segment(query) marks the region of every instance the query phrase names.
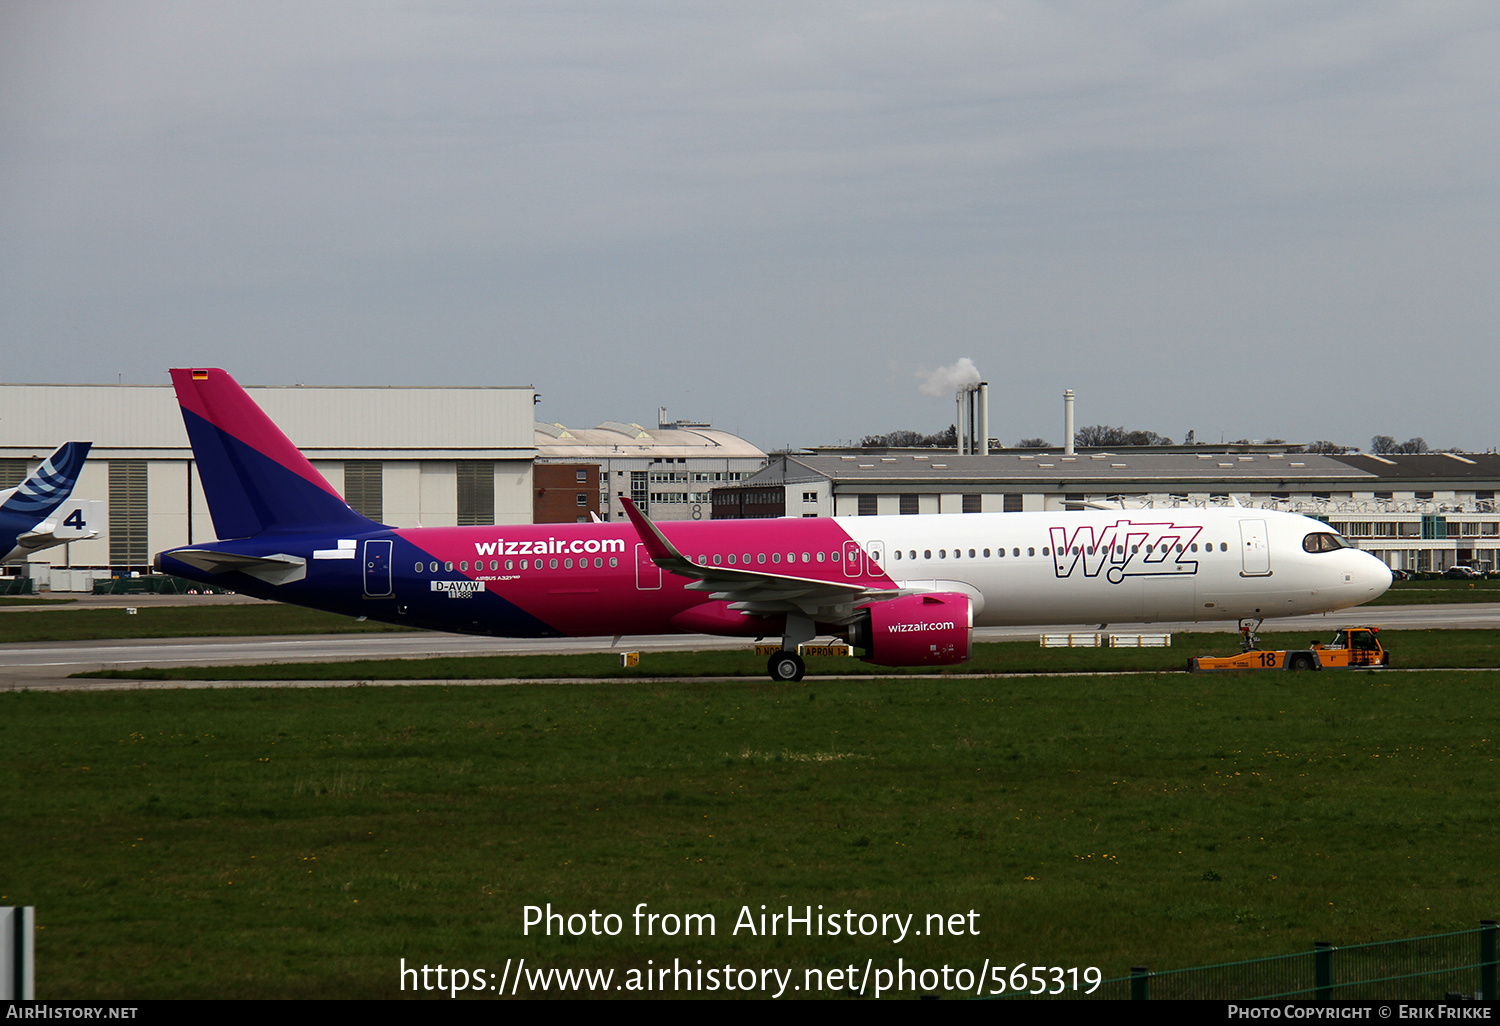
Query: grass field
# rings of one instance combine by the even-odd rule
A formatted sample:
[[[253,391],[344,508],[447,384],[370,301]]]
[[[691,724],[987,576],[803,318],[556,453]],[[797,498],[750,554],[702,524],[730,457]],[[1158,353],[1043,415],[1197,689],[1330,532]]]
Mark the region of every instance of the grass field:
[[[747,649],[735,651],[645,652],[638,667],[623,669],[617,654],[451,657],[427,659],[362,660],[336,663],[299,663],[90,671],[76,677],[140,680],[486,680],[579,678],[654,679],[665,677],[764,677],[766,663]],[[1238,634],[1177,634],[1173,648],[1114,649],[1106,648],[1041,649],[1036,641],[975,644],[970,661],[947,667],[888,668],[845,657],[808,657],[809,675],[898,676],[938,672],[958,676],[986,673],[1056,673],[1182,670],[1191,655],[1227,655],[1239,652]],[[1500,656],[1500,631],[1382,631],[1381,643],[1392,652],[1392,665],[1399,668],[1492,667]],[[1267,633],[1261,636],[1262,648],[1304,648],[1312,639],[1309,633]],[[1331,640],[1331,631],[1319,640]]]
[[[1366,604],[1371,606],[1487,602],[1500,601],[1500,580],[1465,581],[1439,580],[1394,581],[1389,590],[1376,599]]]
[[[1467,928],[1497,911],[1495,673],[1345,673],[912,681],[886,678],[805,686],[750,682],[0,694],[0,781],[11,796],[0,854],[0,903],[37,905],[37,995],[44,997],[398,997],[398,961],[494,971],[523,956],[529,967],[640,969],[673,961],[756,968],[878,966],[1093,965],[1112,978],[1139,964],[1168,968],[1307,949],[1316,939],[1345,943]],[[731,932],[742,907],[867,913],[974,914],[978,936],[772,938]],[[522,936],[523,906],[549,903],[562,912],[620,913],[620,937]],[[656,913],[714,913],[715,937],[634,937],[629,913],[641,902]]]
[[[279,603],[250,605],[178,606],[139,606],[133,615],[121,607],[16,612],[0,616],[0,642],[67,641],[146,638],[388,632],[408,629]]]

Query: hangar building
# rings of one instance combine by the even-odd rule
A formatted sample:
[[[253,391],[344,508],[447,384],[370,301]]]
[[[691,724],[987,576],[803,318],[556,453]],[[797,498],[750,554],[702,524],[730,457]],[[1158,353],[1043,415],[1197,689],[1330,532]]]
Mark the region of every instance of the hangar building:
[[[532,513],[533,391],[532,387],[326,387],[247,387],[251,396],[358,512],[393,526],[530,523]],[[41,550],[26,568],[12,568],[60,590],[86,590],[88,577],[146,571],[156,551],[216,537],[173,390],[169,386],[0,384],[0,488],[19,482],[65,440],[93,441],[93,448],[72,497],[107,500],[107,520],[96,539]]]

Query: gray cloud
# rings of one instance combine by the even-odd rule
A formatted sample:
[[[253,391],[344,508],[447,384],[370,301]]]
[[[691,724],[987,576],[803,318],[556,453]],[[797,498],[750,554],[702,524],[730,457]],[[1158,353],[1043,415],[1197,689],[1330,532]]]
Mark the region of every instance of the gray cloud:
[[[899,426],[945,426],[952,412],[886,371],[971,356],[991,380],[1001,437],[1055,433],[1055,394],[1075,387],[1083,420],[1144,426],[1172,435],[1366,439],[1375,432],[1477,446],[1497,444],[1481,410],[1496,372],[1497,46],[1500,12],[1485,4],[640,3],[192,3],[12,4],[0,9],[0,365],[6,380],[162,380],[168,363],[222,363],[248,381],[537,383],[546,418],[569,422],[648,417],[658,404],[714,420],[767,446],[835,440]]]

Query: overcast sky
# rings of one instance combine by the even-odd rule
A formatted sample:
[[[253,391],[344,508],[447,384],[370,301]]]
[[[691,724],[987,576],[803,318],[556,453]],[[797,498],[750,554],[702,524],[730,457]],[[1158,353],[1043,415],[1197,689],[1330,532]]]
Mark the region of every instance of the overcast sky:
[[[165,383],[168,366],[221,365],[247,384],[535,384],[541,419],[586,427],[604,420],[707,419],[766,447],[830,443],[902,427],[935,432],[953,421],[952,398],[923,395],[921,376],[968,357],[991,384],[993,436],[1061,438],[1061,391],[1078,392],[1078,420],[1198,437],[1328,439],[1367,447],[1373,433],[1483,450],[1500,445],[1500,4],[1485,2],[909,2],[361,2],[11,0],[0,5],[0,381]]]

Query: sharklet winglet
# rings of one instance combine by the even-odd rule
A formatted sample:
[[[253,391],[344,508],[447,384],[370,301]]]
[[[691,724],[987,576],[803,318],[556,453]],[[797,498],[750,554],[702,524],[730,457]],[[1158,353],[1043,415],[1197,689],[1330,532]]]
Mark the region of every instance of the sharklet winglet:
[[[654,562],[668,569],[672,565],[692,564],[670,541],[655,524],[642,514],[629,498],[621,496],[621,502],[625,507],[629,518],[637,530],[648,553]]]

